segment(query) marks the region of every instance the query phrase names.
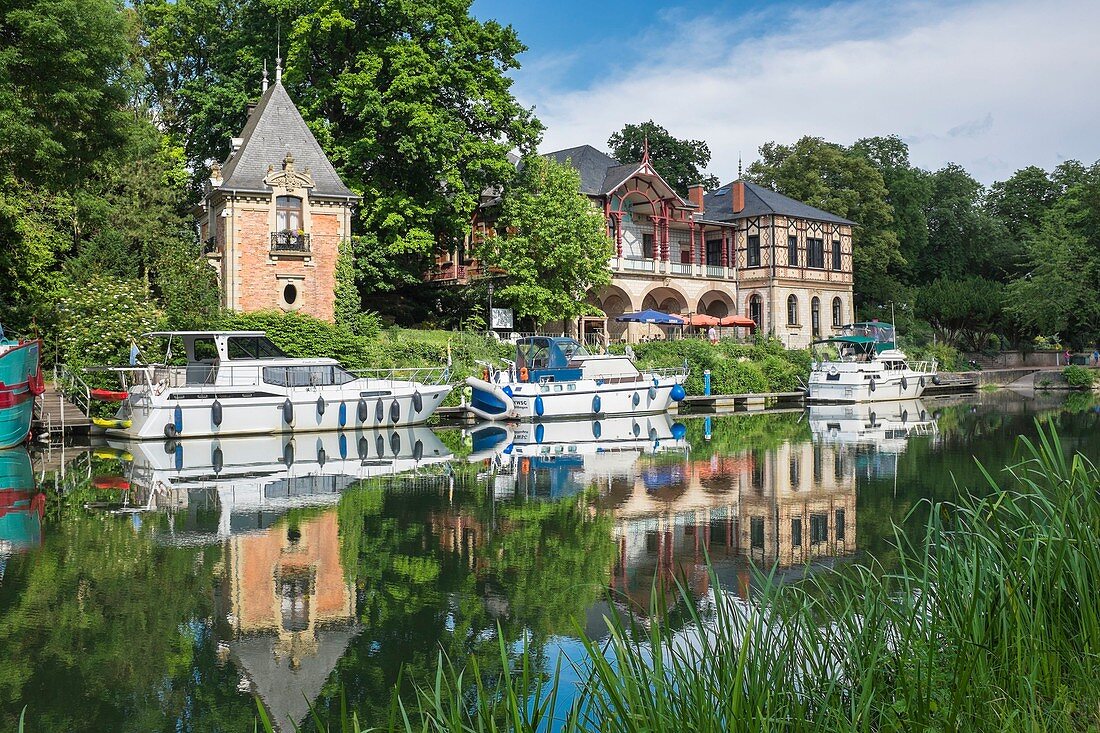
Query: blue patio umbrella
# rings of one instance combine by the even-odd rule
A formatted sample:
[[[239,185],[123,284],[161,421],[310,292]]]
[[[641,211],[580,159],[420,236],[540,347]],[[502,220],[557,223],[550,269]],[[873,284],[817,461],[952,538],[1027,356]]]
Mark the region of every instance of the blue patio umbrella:
[[[684,320],[680,317],[652,310],[644,310],[636,313],[629,313],[618,316],[615,320],[619,322],[630,322],[663,325],[683,325]]]

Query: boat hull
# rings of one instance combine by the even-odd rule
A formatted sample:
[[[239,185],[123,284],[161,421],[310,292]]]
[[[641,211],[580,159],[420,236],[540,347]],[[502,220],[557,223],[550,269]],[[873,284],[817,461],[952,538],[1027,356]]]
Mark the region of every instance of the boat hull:
[[[919,398],[931,382],[932,375],[916,373],[873,379],[874,387],[871,386],[871,380],[864,380],[858,383],[839,381],[811,380],[806,401],[813,403],[849,403],[894,401]]]
[[[472,389],[471,402],[466,409],[480,419],[529,421],[556,420],[622,415],[651,414],[666,412],[677,400],[674,390],[679,386],[682,398],[684,376],[665,376],[641,379],[630,382],[609,383],[593,379],[559,382],[499,384],[474,377],[467,378],[466,383]]]
[[[40,341],[28,341],[12,347],[8,346],[0,355],[0,449],[16,446],[24,443],[30,434],[35,396],[41,391],[39,377]]]
[[[428,420],[450,392],[449,385],[418,385],[405,388],[365,389],[350,382],[345,388],[307,388],[277,391],[260,385],[243,391],[241,387],[176,389],[159,396],[148,390],[133,390],[116,415],[119,421],[130,420],[130,425],[109,427],[104,431],[111,437],[142,440],[151,439],[283,434],[287,433],[386,428],[420,424]]]

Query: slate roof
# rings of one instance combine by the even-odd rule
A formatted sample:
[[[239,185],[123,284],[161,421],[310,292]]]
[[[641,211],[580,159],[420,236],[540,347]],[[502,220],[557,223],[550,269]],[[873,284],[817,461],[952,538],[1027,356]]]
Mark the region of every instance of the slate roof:
[[[295,167],[298,171],[310,170],[315,186],[309,195],[314,196],[356,197],[343,183],[281,83],[276,82],[263,94],[240,136],[243,141],[238,151],[227,159],[223,166],[223,182],[220,189],[251,191],[264,191],[269,189],[263,182],[271,165],[278,171],[288,151],[293,155]]]
[[[705,213],[702,218],[711,221],[729,221],[758,216],[774,214],[831,223],[855,225],[853,222],[753,183],[742,181],[745,189],[744,209],[736,214],[732,210],[732,188],[735,181],[707,193],[704,198]]]
[[[594,196],[606,193],[604,189],[605,185],[615,185],[606,183],[611,168],[621,166],[619,161],[589,145],[584,145],[576,147],[547,153],[542,157],[552,159],[561,164],[569,163],[581,174],[581,193]]]

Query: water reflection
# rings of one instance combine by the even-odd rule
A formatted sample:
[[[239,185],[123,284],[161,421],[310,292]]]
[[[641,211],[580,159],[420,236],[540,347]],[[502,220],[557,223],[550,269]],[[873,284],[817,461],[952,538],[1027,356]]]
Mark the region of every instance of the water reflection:
[[[42,540],[42,523],[46,495],[37,490],[29,453],[23,448],[0,449],[0,581],[2,581],[7,564],[12,555],[38,547]]]
[[[214,731],[250,729],[257,695],[280,729],[309,728],[307,699],[327,717],[338,711],[340,690],[365,725],[381,724],[399,675],[405,690],[431,682],[440,650],[459,667],[476,660],[486,683],[501,674],[500,643],[514,653],[526,640],[537,662],[548,664],[580,624],[591,636],[606,633],[602,618],[616,606],[651,621],[653,610],[677,611],[671,580],[682,580],[700,605],[709,597],[708,553],[724,586],[748,597],[756,564],[788,583],[869,552],[889,567],[891,533],[920,499],[951,497],[955,484],[980,485],[973,454],[997,467],[1010,461],[1014,436],[1029,430],[1040,404],[981,402],[932,409],[919,402],[856,407],[819,406],[808,412],[673,420],[665,416],[437,431],[416,427],[378,433],[117,444],[86,457],[93,476],[80,485],[69,479],[33,506],[35,488],[22,479],[34,542],[2,545],[10,554],[0,588],[0,651],[13,672],[0,676],[0,727],[12,727],[24,703],[33,729]],[[1097,414],[1087,407],[1056,412],[1066,444],[1098,453]],[[21,452],[4,474],[29,474]]]

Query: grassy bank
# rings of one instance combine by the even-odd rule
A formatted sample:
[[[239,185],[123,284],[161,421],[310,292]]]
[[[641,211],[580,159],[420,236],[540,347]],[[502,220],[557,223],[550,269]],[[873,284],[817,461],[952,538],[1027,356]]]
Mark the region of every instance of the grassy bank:
[[[504,676],[476,668],[453,669],[441,658],[439,675],[411,698],[394,700],[389,721],[371,721],[394,731],[582,731],[853,731],[1085,731],[1100,726],[1100,558],[1100,471],[1081,455],[1068,460],[1054,432],[1042,429],[1037,443],[1021,442],[1022,461],[1000,473],[958,503],[933,506],[922,537],[912,544],[898,537],[899,561],[889,573],[870,563],[809,577],[800,583],[780,585],[763,578],[758,594],[747,600],[721,588],[712,576],[714,602],[697,605],[688,590],[679,589],[691,619],[679,632],[668,633],[655,606],[656,623],[635,626],[628,618],[612,618],[609,641],[583,640],[587,660],[575,660],[578,685],[523,654],[517,663],[503,647]],[[353,714],[348,715],[323,730],[360,730]]]

